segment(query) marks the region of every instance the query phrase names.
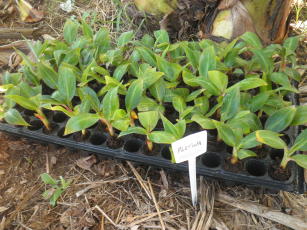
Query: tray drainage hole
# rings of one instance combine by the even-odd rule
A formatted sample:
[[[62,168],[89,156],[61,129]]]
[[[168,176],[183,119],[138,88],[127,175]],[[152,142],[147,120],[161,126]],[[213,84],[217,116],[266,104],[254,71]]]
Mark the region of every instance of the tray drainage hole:
[[[202,158],[202,163],[207,167],[211,168],[215,168],[219,166],[220,166],[221,162],[221,157],[216,154],[212,153],[209,153],[205,154]]]
[[[167,147],[165,147],[163,148],[161,153],[163,158],[170,160],[171,160],[172,156],[171,158],[171,153],[168,145]]]
[[[140,147],[141,149],[142,143],[140,141],[134,140],[129,140],[125,143],[124,148],[125,150],[129,152],[135,152],[139,151]]]
[[[64,136],[65,128],[64,127],[62,128],[58,131],[57,136],[63,138],[67,138],[71,136],[73,134],[65,135]]]
[[[104,143],[107,139],[107,137],[101,134],[93,134],[90,138],[90,143],[94,145],[100,145]]]
[[[67,118],[67,117],[64,113],[60,112],[56,112],[53,116],[53,121],[57,123],[59,123],[64,122]]]
[[[251,160],[247,162],[246,169],[250,175],[251,174],[253,176],[264,176],[266,172],[267,169],[266,168],[265,164],[263,162],[256,160]]]
[[[43,123],[39,120],[34,120],[29,123],[30,125],[28,128],[28,129],[33,131],[41,129],[43,127]]]
[[[275,149],[277,150],[273,150],[270,155],[270,156],[272,160],[281,161],[283,157],[284,153],[284,152],[283,150],[279,150]]]

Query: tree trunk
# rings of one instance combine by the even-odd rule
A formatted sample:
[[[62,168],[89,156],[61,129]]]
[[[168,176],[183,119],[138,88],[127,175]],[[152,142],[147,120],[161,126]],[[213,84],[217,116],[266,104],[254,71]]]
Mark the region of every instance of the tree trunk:
[[[177,0],[177,8],[174,10],[174,0],[172,0],[172,10],[165,16],[161,22],[161,28],[168,30],[172,38],[179,39],[188,39],[197,34],[200,38],[210,38],[218,41],[225,40],[230,40],[242,34],[247,31],[256,32],[265,44],[282,42],[287,34],[289,22],[289,17],[292,0]],[[147,4],[153,0],[135,0],[136,4],[140,2]],[[171,0],[155,0],[155,2],[162,2],[165,3]],[[152,5],[149,9],[153,10]]]

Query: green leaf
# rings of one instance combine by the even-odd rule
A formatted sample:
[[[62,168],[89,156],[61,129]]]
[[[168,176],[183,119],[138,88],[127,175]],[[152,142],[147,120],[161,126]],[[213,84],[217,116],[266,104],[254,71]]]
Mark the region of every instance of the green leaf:
[[[296,93],[300,92],[297,89],[292,86],[287,75],[285,73],[279,72],[275,72],[270,75],[270,77],[271,81],[284,87],[282,88]]]
[[[254,56],[255,54],[254,58],[257,62],[258,63],[260,64],[261,70],[267,74],[270,74],[272,72],[274,65],[271,57],[266,53],[262,50],[253,50]]]
[[[72,133],[87,129],[88,128],[95,124],[100,118],[97,114],[86,113],[82,113],[72,117],[69,119],[66,125],[64,135],[68,135]]]
[[[186,106],[185,100],[180,96],[174,95],[172,99],[172,102],[174,109],[180,113],[181,113],[185,110]]]
[[[149,140],[155,143],[164,144],[170,144],[177,140],[173,135],[167,132],[163,131],[152,131],[148,136]]]
[[[290,147],[289,153],[290,155],[296,151],[307,151],[307,129],[306,129],[302,131],[296,138],[295,142],[291,148]]]
[[[76,40],[79,27],[79,24],[74,21],[70,20],[67,20],[64,26],[64,39],[65,39],[67,43],[71,44],[72,43]]]
[[[191,71],[184,70],[182,74],[182,76],[184,83],[188,85],[193,87],[197,87],[199,85],[197,82],[196,84],[194,80],[197,79],[195,75],[190,72]]]
[[[24,96],[14,95],[7,95],[4,97],[12,100],[21,106],[29,110],[31,110],[35,111],[39,108],[37,104],[33,102],[30,98],[22,97]]]
[[[262,92],[252,98],[250,102],[250,110],[251,112],[255,112],[261,109],[266,103],[272,93],[271,91],[264,91],[266,92]]]
[[[203,97],[199,97],[194,100],[194,107],[195,111],[199,112],[199,113],[203,114],[207,113],[207,112],[209,109],[209,101],[207,97],[205,96],[201,96]]]
[[[221,122],[215,121],[215,120],[213,121],[218,131],[218,134],[221,139],[228,145],[233,147],[237,146],[238,142],[238,141],[233,129],[227,125]]]
[[[38,64],[37,62],[38,74],[39,74],[41,79],[45,82],[47,86],[53,89],[57,89],[58,79],[58,75],[54,70],[48,63],[44,62],[39,62]]]
[[[239,144],[239,148],[249,149],[260,145],[262,144],[258,142],[256,136],[256,132],[252,132],[254,133],[251,133],[246,136],[242,139],[241,140]]]
[[[192,82],[200,86],[205,89],[211,94],[216,95],[214,96],[219,96],[221,93],[219,89],[212,83],[206,79],[204,79],[199,77],[197,78],[196,78],[192,80],[189,81]]]
[[[108,30],[104,28],[100,28],[100,30],[95,34],[94,38],[94,42],[97,47],[100,47],[100,52],[103,53],[109,48],[110,44],[110,38]]]
[[[245,159],[246,158],[253,157],[257,157],[257,154],[254,152],[250,150],[244,149],[240,149],[237,154],[238,154],[238,158],[241,160]]]
[[[184,50],[189,62],[191,63],[195,71],[196,70],[198,69],[198,66],[200,58],[200,52],[196,50],[193,50],[186,45],[183,45],[182,47]]]
[[[143,86],[144,84],[142,79],[138,79],[138,80],[133,81],[128,90],[125,99],[126,108],[128,112],[134,110],[132,109],[136,108],[140,101],[143,93],[144,88]]]
[[[118,91],[118,87],[114,87],[116,88],[111,89],[104,97],[102,101],[102,107],[103,115],[107,120],[111,120],[115,112],[115,111],[119,109],[119,102]]]
[[[175,127],[177,131],[176,133],[178,134],[175,136],[177,140],[178,139],[179,139],[183,137],[185,133],[186,129],[186,121],[182,119],[183,120],[179,120],[175,125]]]
[[[65,100],[66,105],[70,105],[71,103],[72,98],[75,96],[76,90],[76,78],[73,71],[70,68],[66,67],[60,67],[59,72],[58,86],[58,90],[62,97],[66,99]]]
[[[156,39],[156,44],[170,43],[169,42],[169,38],[168,34],[166,30],[158,30],[154,32],[154,35]]]
[[[81,101],[85,100],[89,100],[91,107],[94,111],[98,113],[100,109],[100,102],[98,97],[95,91],[92,89],[86,86],[86,87],[79,88],[78,93],[81,100]]]
[[[160,71],[164,72],[166,79],[170,81],[174,81],[178,78],[181,71],[182,71],[182,67],[178,64],[176,63],[172,63],[167,61],[163,58],[157,55],[156,56],[157,64]]]
[[[307,124],[307,105],[303,105],[305,106],[299,106],[296,108],[296,112],[291,124],[291,126],[302,125],[303,125]]]
[[[200,56],[199,61],[199,70],[200,76],[207,78],[208,74],[208,71],[216,69],[216,60],[215,51],[213,46],[208,46],[210,47],[206,47]]]
[[[129,127],[126,131],[122,131],[119,135],[118,137],[120,137],[131,134],[134,134],[147,135],[147,131],[144,128],[140,127]]]
[[[283,108],[273,113],[266,121],[265,125],[265,129],[277,132],[280,132],[287,128],[291,123],[296,113],[296,109],[294,106],[290,106],[290,107]]]
[[[149,48],[153,47],[155,42],[154,38],[147,34],[146,34],[142,37],[141,42],[142,44]]]
[[[4,118],[6,122],[13,125],[30,126],[30,124],[29,124],[25,121],[21,115],[16,109],[12,108],[10,109],[6,112],[4,114]]]
[[[220,93],[224,92],[226,90],[228,83],[228,76],[222,72],[213,70],[214,71],[209,71],[208,73],[210,81],[212,82],[217,89],[219,89]]]
[[[257,48],[260,49],[262,48],[262,44],[258,36],[254,33],[250,32],[248,32],[244,33],[241,37],[241,39],[245,41],[245,42],[253,48]]]
[[[249,77],[251,78],[247,78],[239,82],[233,86],[231,87],[237,86],[241,89],[240,90],[244,91],[256,88],[262,86],[266,86],[267,84],[267,82],[257,77]]]
[[[127,70],[129,66],[129,64],[122,64],[118,66],[117,66],[114,72],[113,77],[119,81],[121,81],[122,77],[127,73]]]
[[[60,188],[57,188],[51,197],[49,201],[50,205],[55,206],[57,201],[61,195],[64,191]]]
[[[297,48],[299,44],[299,36],[294,36],[296,37],[290,37],[285,40],[283,44],[283,48],[284,47],[292,51],[295,51]]]
[[[124,46],[130,42],[134,37],[134,32],[132,31],[127,31],[129,32],[125,32],[120,35],[117,41],[117,45],[120,47]]]
[[[292,156],[291,159],[292,159],[300,166],[306,169],[307,169],[307,155],[299,154],[298,155]]]
[[[223,99],[223,103],[221,109],[221,120],[224,121],[225,121],[232,118],[238,113],[240,105],[240,88],[238,87],[234,87],[228,92],[226,94]]]
[[[161,72],[157,72],[155,68],[146,68],[145,72],[141,71],[139,78],[144,80],[144,86],[146,89],[151,86],[161,78],[161,77],[165,74]]]
[[[216,128],[214,123],[212,119],[206,118],[206,117],[199,114],[194,114],[191,119],[191,120],[196,122],[197,123],[204,129],[214,129]]]
[[[51,177],[48,173],[44,173],[40,175],[41,178],[44,183],[50,185],[57,185],[57,181]]]
[[[198,96],[204,92],[204,89],[199,89],[194,91],[185,98],[185,101],[188,102],[195,100]]]
[[[140,54],[145,61],[146,62],[152,66],[155,67],[156,65],[156,60],[154,55],[152,51],[149,49],[145,47],[137,47],[136,49]]]
[[[159,80],[155,82],[152,86],[150,86],[149,90],[152,96],[160,102],[163,102],[165,96],[166,90],[166,88],[165,83],[163,79],[159,79]]]
[[[268,130],[259,130],[255,132],[256,138],[257,141],[261,143],[265,144],[273,148],[278,149],[283,149],[287,147],[286,143],[279,137],[280,135],[281,134]]]
[[[146,111],[148,112],[144,112],[138,113],[139,120],[142,125],[147,131],[148,133],[152,131],[156,126],[159,119],[159,115],[158,111]]]
[[[90,26],[90,25],[87,24],[85,20],[82,20],[82,31],[84,35],[85,36],[89,38],[93,38],[93,32]]]

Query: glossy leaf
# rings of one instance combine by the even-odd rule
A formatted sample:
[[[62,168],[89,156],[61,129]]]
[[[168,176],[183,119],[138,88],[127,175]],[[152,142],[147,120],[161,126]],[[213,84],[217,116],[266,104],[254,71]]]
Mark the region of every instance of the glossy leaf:
[[[140,127],[129,127],[126,131],[122,131],[119,135],[118,137],[120,137],[131,134],[134,134],[147,135],[147,131],[144,128]]]
[[[233,129],[227,125],[217,121],[213,121],[218,131],[218,134],[221,139],[228,145],[233,147],[237,146],[238,142],[238,141]]]
[[[296,109],[295,115],[293,119],[291,124],[292,126],[299,125],[303,125],[307,124],[307,105],[301,105],[303,106],[298,106]]]
[[[256,134],[256,132],[252,132],[254,133],[251,133],[246,136],[242,139],[241,140],[239,144],[239,147],[244,149],[248,149],[253,148],[257,146],[261,145],[261,143],[257,141]]]
[[[207,97],[205,96],[201,96],[203,97],[199,97],[194,100],[194,107],[195,111],[196,111],[202,114],[206,114],[208,112],[209,108],[209,101]]]
[[[79,27],[79,24],[71,20],[67,20],[64,26],[64,38],[66,41],[66,42],[70,43],[70,44],[76,40],[77,35]]]
[[[138,113],[139,120],[142,125],[147,131],[147,132],[151,132],[156,126],[159,119],[159,115],[157,111],[146,111],[148,112],[144,112]]]
[[[265,125],[265,129],[277,132],[280,132],[287,128],[291,123],[296,113],[296,108],[293,106],[290,107],[282,108],[271,115],[266,121]]]
[[[134,32],[132,31],[127,31],[129,32],[125,32],[121,34],[117,40],[117,44],[119,47],[124,46],[132,40],[134,36]]]
[[[12,108],[10,109],[4,113],[4,118],[7,123],[14,125],[26,126],[30,126],[30,124],[24,120],[24,119],[21,115],[16,109]]]
[[[156,60],[154,55],[152,51],[149,49],[145,47],[137,47],[136,49],[140,54],[145,61],[146,62],[152,66],[155,67],[156,65]]]
[[[189,61],[192,65],[195,70],[197,70],[199,64],[200,56],[200,52],[196,50],[193,50],[186,45],[184,45],[182,46]]]
[[[250,150],[246,149],[240,149],[237,154],[239,159],[242,160],[246,158],[253,157],[257,157],[257,154],[254,152]]]
[[[60,93],[65,100],[66,105],[70,105],[71,103],[72,98],[75,96],[76,90],[76,78],[73,72],[70,68],[64,67],[60,67],[59,71],[58,88],[59,93]]]
[[[138,80],[133,81],[128,90],[125,98],[125,102],[127,111],[131,111],[135,108],[136,108],[140,101],[143,93],[143,80],[140,79]]]
[[[223,99],[223,103],[221,109],[221,120],[224,121],[225,121],[232,118],[233,117],[238,113],[240,105],[240,91],[239,87],[234,87],[228,92],[226,94]]]
[[[152,131],[148,136],[149,140],[155,143],[164,144],[170,144],[177,140],[173,135],[167,132],[163,131]]]
[[[102,111],[104,116],[107,120],[111,120],[115,112],[115,111],[119,109],[119,102],[118,91],[118,87],[114,87],[116,88],[111,89],[104,97],[102,101]]]
[[[129,64],[123,64],[118,66],[117,66],[114,72],[113,77],[119,81],[121,81],[122,77],[126,74]]]
[[[65,128],[64,135],[68,135],[72,133],[81,131],[86,129],[90,127],[96,123],[101,118],[96,114],[87,113],[83,113],[72,117],[68,120]]]
[[[254,33],[250,32],[248,32],[244,33],[241,37],[241,39],[245,41],[247,44],[253,48],[258,48],[258,49],[262,48],[262,44],[258,36]]]
[[[159,80],[155,82],[156,83],[151,86],[150,86],[149,90],[153,97],[159,101],[159,102],[163,102],[165,95],[166,92],[165,83],[163,79],[159,79]]]
[[[205,48],[201,55],[200,54],[199,63],[199,72],[201,77],[207,78],[208,74],[208,71],[216,69],[216,60],[215,51],[213,46],[208,46],[210,47]]]
[[[234,85],[234,86],[238,86],[240,89],[240,90],[244,91],[260,87],[261,86],[266,86],[267,84],[267,82],[257,77],[251,77],[243,80]]]
[[[290,154],[294,153],[296,151],[307,151],[307,129],[304,130],[297,136],[295,141],[292,147],[290,148],[289,153]]]
[[[58,184],[56,180],[51,177],[48,173],[44,173],[40,175],[41,178],[43,182],[47,185],[56,185]]]
[[[206,118],[206,117],[199,114],[194,114],[191,119],[191,120],[196,122],[197,123],[204,129],[214,129],[216,128],[214,123],[212,119]]]
[[[271,57],[266,53],[262,50],[253,50],[254,56],[255,54],[254,58],[260,66],[262,71],[266,73],[267,74],[271,73],[273,69],[273,62]]]
[[[306,169],[307,169],[307,155],[299,154],[298,155],[292,156],[291,159],[292,159],[300,166]]]
[[[278,149],[283,149],[287,147],[287,145],[280,137],[279,138],[280,134],[269,130],[259,130],[255,132],[256,138],[257,141],[261,143],[265,144],[273,148]]]
[[[21,106],[29,110],[31,110],[35,111],[40,107],[30,99],[22,96],[16,95],[7,95],[4,97],[8,98],[12,100]]]
[[[209,71],[208,74],[210,80],[214,85],[215,87],[219,89],[220,93],[224,92],[226,90],[228,83],[228,76],[220,71],[212,70],[213,71]]]
[[[154,35],[156,39],[156,44],[169,43],[169,38],[168,34],[166,30],[158,30],[154,32]]]
[[[180,96],[173,96],[172,101],[172,102],[174,109],[180,113],[181,113],[185,110],[186,106],[185,100]]]
[[[272,93],[273,92],[267,91],[263,92],[262,92],[252,98],[250,102],[250,110],[251,112],[255,112],[261,109],[266,103]]]
[[[41,62],[37,64],[38,72],[41,78],[45,82],[47,86],[53,89],[57,89],[58,83],[58,75],[51,66],[47,63],[45,63]]]
[[[283,48],[284,47],[292,51],[295,51],[297,48],[299,44],[299,36],[294,36],[296,37],[290,37],[285,40],[283,44]]]

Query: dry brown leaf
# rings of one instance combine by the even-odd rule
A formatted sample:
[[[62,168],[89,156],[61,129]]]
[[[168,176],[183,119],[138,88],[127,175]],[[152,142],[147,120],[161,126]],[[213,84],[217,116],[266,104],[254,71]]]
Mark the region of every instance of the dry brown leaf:
[[[60,220],[61,224],[65,227],[67,227],[67,230],[78,230],[87,229],[95,225],[96,223],[91,214],[81,207],[73,207],[69,208],[61,215]]]
[[[0,213],[1,213],[9,209],[9,208],[2,206],[0,206]]]
[[[0,47],[0,68],[4,66],[8,65],[12,68],[14,68],[20,64],[21,60],[21,58],[16,54],[15,49],[17,49],[28,55],[31,53],[27,43],[26,41],[17,41],[10,44],[1,46]]]
[[[224,10],[230,8],[231,8],[240,0],[222,0],[219,4],[218,9],[220,10]]]
[[[31,22],[29,23],[37,22],[42,20],[44,16],[44,13],[33,8],[27,1],[23,0],[16,0],[17,5],[20,13],[21,20],[25,22]]]
[[[91,169],[91,168],[97,161],[97,160],[95,155],[93,155],[83,158],[77,160],[76,162],[77,166],[83,169],[93,172]]]

